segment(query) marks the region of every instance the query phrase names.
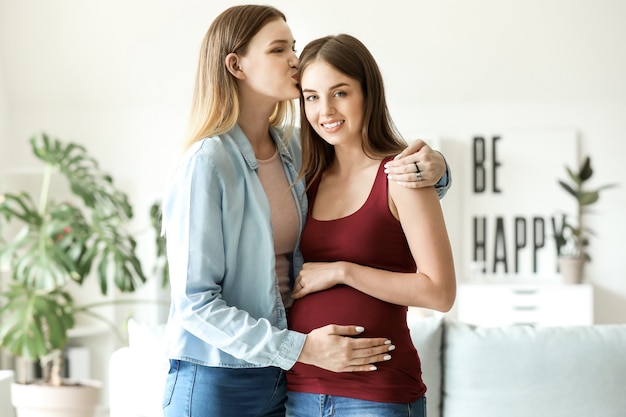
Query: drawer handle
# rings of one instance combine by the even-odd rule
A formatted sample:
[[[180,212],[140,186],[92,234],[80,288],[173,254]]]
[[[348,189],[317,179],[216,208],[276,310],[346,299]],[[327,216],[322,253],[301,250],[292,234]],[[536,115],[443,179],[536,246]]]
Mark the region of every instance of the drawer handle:
[[[518,290],[513,290],[514,293],[520,295],[532,295],[537,293],[539,291],[536,289],[516,289]]]
[[[513,306],[513,309],[517,311],[533,311],[537,310],[538,307],[536,306]]]

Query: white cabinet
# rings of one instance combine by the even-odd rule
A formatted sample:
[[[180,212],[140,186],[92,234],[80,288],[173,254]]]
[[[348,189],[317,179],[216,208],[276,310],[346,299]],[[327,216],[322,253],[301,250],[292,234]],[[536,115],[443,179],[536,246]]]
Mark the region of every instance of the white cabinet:
[[[530,324],[550,326],[567,325],[593,325],[593,287],[587,284],[573,285],[549,284],[463,284],[458,287],[456,303],[458,319],[463,322],[485,326],[497,326],[515,324]]]

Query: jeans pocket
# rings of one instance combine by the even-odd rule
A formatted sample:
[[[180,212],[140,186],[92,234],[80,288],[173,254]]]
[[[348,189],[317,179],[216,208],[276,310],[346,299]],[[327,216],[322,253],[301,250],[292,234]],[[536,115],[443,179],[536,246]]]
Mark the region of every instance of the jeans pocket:
[[[163,397],[162,404],[162,408],[166,408],[171,402],[173,395],[178,375],[180,360],[170,360],[170,368],[166,379]]]

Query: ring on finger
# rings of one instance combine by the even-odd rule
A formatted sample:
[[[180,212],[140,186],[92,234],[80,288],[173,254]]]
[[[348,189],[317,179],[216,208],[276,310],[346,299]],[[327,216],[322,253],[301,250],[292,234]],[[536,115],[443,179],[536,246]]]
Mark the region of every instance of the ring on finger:
[[[417,181],[420,182],[423,180],[422,174],[419,170],[418,172],[416,172]]]
[[[419,167],[417,162],[414,163],[416,168],[416,173],[419,173],[417,174],[421,173],[421,171]]]

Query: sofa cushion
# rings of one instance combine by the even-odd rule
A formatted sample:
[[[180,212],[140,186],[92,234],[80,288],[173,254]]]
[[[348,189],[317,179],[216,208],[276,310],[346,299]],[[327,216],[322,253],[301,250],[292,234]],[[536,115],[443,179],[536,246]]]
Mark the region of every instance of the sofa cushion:
[[[154,325],[140,322],[130,319],[128,325],[129,346],[118,349],[111,356],[109,363],[109,405],[110,417],[162,417],[162,401],[166,377],[169,363],[164,354],[164,333],[165,325]]]
[[[443,320],[440,316],[424,317],[414,313],[410,308],[407,320],[413,342],[419,354],[422,367],[422,377],[427,387],[426,398],[427,396],[427,409],[428,417],[440,417],[442,372],[441,365],[441,354],[443,330]]]
[[[443,417],[467,416],[496,417],[538,416],[555,417],[623,416],[626,409],[626,325],[610,325],[555,327],[512,326],[492,328],[484,328],[456,322],[446,321],[444,327]]]
[[[11,385],[13,381],[14,377],[14,372],[11,370],[0,370],[0,416],[5,417],[12,417],[15,415],[15,411],[11,403]]]

